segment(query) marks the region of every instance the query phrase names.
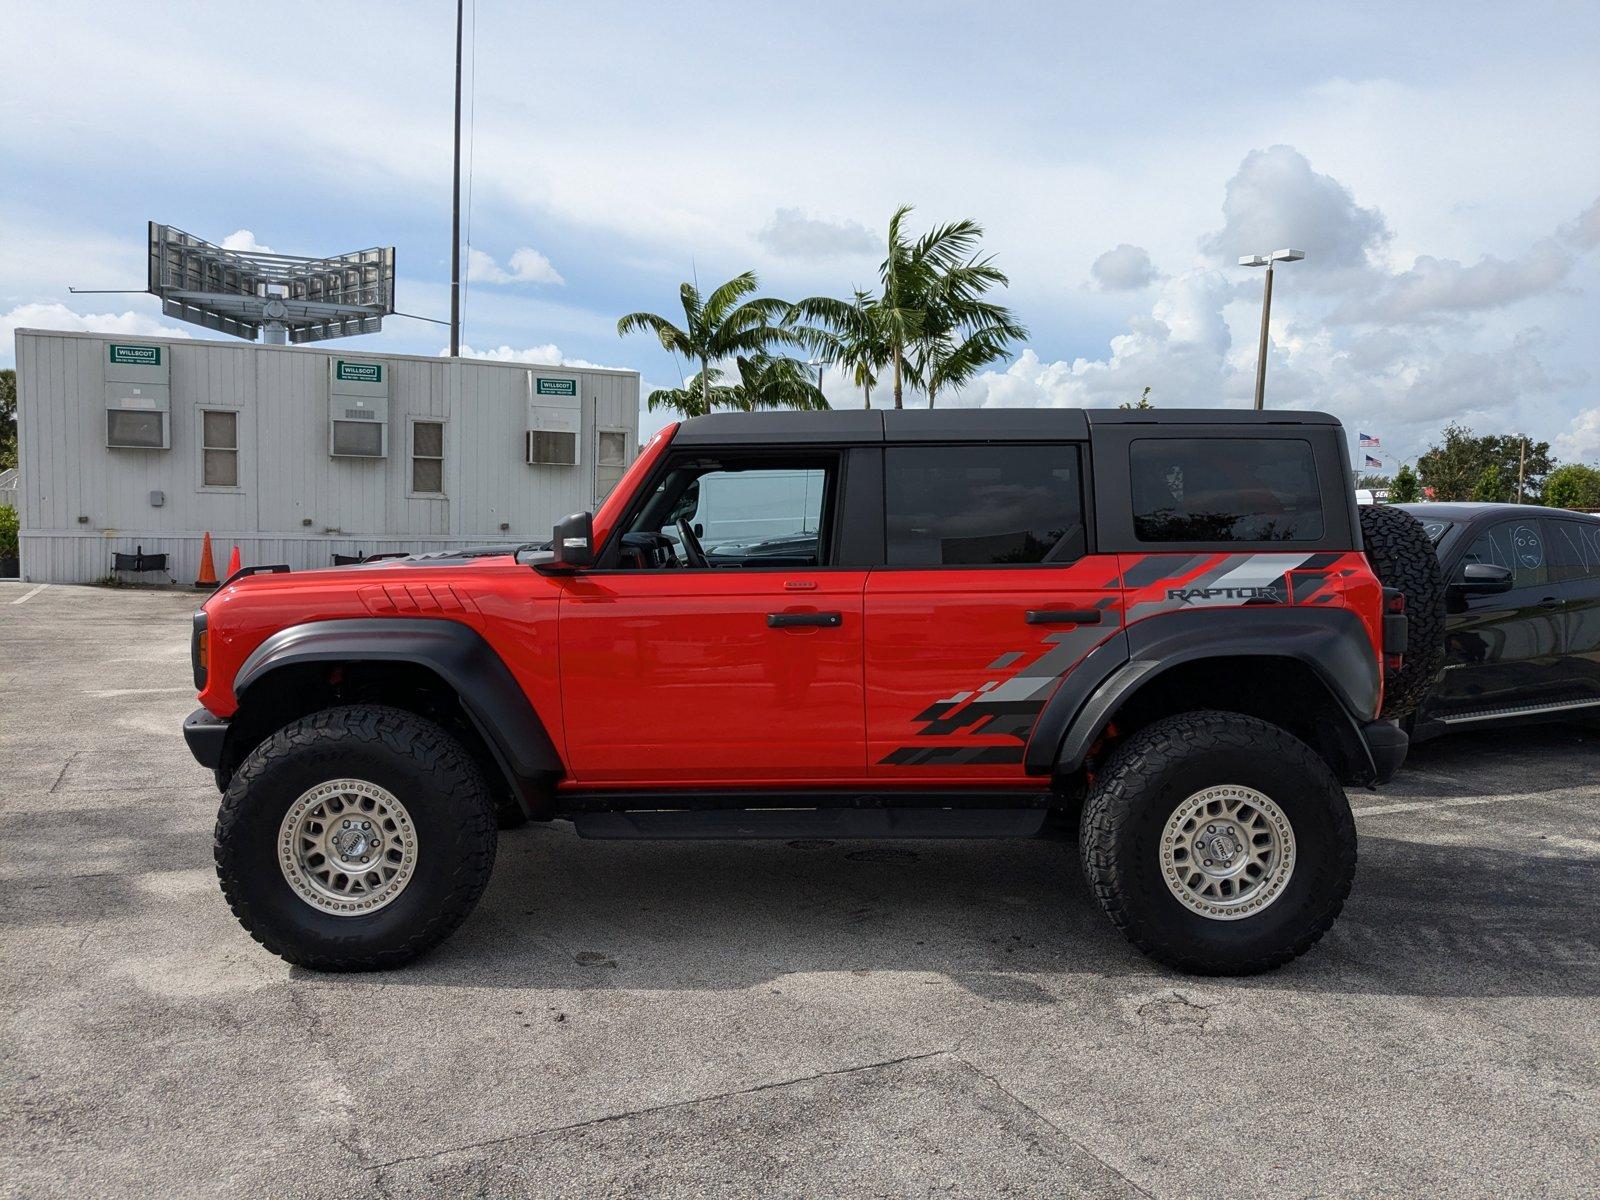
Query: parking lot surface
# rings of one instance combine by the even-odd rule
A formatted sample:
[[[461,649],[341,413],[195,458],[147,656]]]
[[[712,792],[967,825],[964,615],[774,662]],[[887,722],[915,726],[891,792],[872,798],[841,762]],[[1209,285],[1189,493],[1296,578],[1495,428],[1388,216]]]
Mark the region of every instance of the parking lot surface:
[[[1091,904],[1071,846],[1055,842],[580,842],[563,823],[504,833],[490,890],[463,929],[427,958],[397,973],[331,977],[291,968],[253,943],[228,913],[210,866],[216,790],[185,749],[178,726],[193,704],[186,639],[194,595],[0,583],[0,996],[8,1028],[0,1054],[0,1188],[10,1195],[1059,1195],[1064,1196],[1595,1195],[1600,1121],[1600,732],[1562,726],[1469,735],[1417,748],[1400,779],[1380,793],[1355,793],[1361,859],[1354,894],[1335,930],[1305,958],[1273,974],[1239,981],[1184,978],[1141,959]]]

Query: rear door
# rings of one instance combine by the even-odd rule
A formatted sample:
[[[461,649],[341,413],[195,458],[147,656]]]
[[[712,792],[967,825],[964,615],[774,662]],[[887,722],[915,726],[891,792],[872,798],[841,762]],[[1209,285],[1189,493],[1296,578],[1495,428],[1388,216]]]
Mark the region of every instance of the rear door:
[[[1082,443],[890,444],[884,450],[885,565],[870,572],[865,596],[867,756],[872,776],[888,783],[1024,783],[1023,751],[1037,716],[1066,673],[1094,647],[1121,628],[1116,558],[1089,555]]]
[[[1577,700],[1600,703],[1600,519],[1547,518],[1545,522],[1551,553],[1551,565],[1563,604],[1561,615],[1564,638],[1563,676],[1569,681]]]
[[[1562,702],[1570,697],[1561,659],[1564,644],[1563,601],[1559,587],[1553,580],[1543,522],[1535,516],[1502,520],[1474,534],[1451,571],[1456,576],[1470,563],[1485,561],[1513,571],[1513,590],[1498,595],[1450,595],[1446,637],[1446,663],[1432,698],[1431,709],[1449,724],[1509,715],[1515,710]]]

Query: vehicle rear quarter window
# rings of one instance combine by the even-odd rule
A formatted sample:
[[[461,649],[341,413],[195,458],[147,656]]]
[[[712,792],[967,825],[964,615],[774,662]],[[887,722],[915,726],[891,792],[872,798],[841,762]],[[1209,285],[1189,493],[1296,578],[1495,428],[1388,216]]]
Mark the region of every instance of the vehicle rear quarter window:
[[[1480,562],[1498,565],[1512,570],[1514,588],[1532,587],[1546,584],[1550,579],[1547,550],[1538,519],[1522,519],[1498,523],[1481,535],[1470,545],[1462,560],[1462,566]]]
[[[906,567],[1040,564],[1071,561],[1083,556],[1085,545],[1079,448],[1070,444],[1027,445],[893,446],[885,451],[885,481],[888,565]]]
[[[1321,539],[1325,530],[1325,517],[1311,443],[1296,439],[1199,438],[1195,439],[1155,438],[1134,440],[1129,447],[1134,534],[1142,542],[1294,542]]]
[[[1553,579],[1558,582],[1571,582],[1588,579],[1600,580],[1600,521],[1591,522],[1566,519],[1553,519],[1548,521],[1551,531],[1550,559]]]

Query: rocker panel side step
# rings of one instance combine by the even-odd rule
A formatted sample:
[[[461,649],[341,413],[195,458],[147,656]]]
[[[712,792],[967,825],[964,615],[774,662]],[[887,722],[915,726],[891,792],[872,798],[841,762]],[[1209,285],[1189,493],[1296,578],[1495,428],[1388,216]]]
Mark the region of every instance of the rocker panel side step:
[[[1039,835],[1048,813],[1044,807],[1025,808],[943,809],[931,808],[873,808],[659,810],[575,813],[570,816],[580,837],[588,839],[677,840],[726,839],[750,840],[806,838],[877,839],[1027,838]]]

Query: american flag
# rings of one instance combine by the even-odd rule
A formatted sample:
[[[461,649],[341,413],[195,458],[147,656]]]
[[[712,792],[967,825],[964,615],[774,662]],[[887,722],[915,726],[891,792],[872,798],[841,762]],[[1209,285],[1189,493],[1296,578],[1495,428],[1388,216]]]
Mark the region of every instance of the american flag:
[[[1375,469],[1382,468],[1383,464],[1381,460],[1371,455],[1365,455],[1365,466],[1370,469]]]
[[[1378,448],[1381,444],[1380,438],[1364,433],[1359,433],[1359,446],[1362,448]]]

